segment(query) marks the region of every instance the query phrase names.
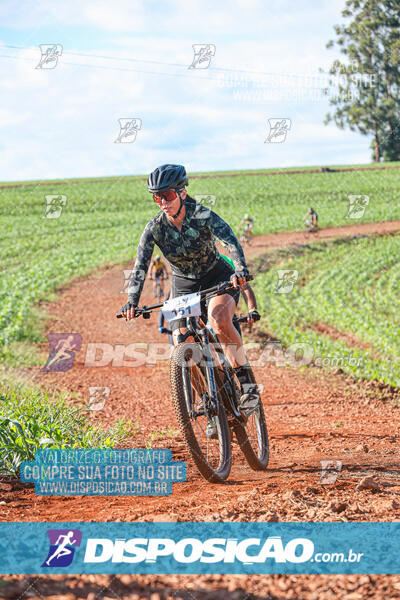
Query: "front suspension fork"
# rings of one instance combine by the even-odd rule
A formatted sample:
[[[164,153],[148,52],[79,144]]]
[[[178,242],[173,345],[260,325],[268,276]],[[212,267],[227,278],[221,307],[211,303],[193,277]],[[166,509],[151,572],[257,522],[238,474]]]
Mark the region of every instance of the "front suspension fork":
[[[207,328],[205,328],[200,331],[201,338],[203,343],[203,357],[205,361],[208,388],[211,393],[211,409],[212,415],[218,414],[219,407],[218,402],[218,397],[215,378],[213,366],[212,361],[212,357],[209,346],[209,336]]]

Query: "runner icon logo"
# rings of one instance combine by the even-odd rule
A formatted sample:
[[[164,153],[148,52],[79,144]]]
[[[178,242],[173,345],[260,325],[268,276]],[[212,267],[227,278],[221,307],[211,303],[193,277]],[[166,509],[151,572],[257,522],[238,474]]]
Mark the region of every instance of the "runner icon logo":
[[[275,293],[290,293],[293,289],[295,284],[298,279],[298,271],[296,270],[287,269],[283,270],[277,270],[278,277],[278,281],[274,289]]]
[[[132,269],[125,269],[123,270],[124,276],[124,283],[123,287],[120,291],[120,293],[124,294],[128,293],[128,289],[130,282],[131,275],[132,273]]]
[[[62,55],[63,47],[61,44],[40,44],[39,46],[41,53],[41,57],[39,63],[36,67],[36,69],[53,69],[57,66],[59,57]]]
[[[70,529],[52,529],[47,531],[50,543],[48,554],[44,562],[41,566],[44,567],[67,567],[72,563],[75,552],[75,548],[80,546],[82,538],[82,533],[80,530]]]
[[[330,460],[322,460],[321,463],[321,467],[320,484],[327,485],[335,483],[337,479],[342,468],[342,461]]]
[[[346,216],[350,219],[359,219],[363,217],[366,209],[369,203],[369,196],[365,195],[348,195],[349,203],[349,207],[348,212]]]
[[[73,367],[75,356],[75,352],[80,350],[82,345],[82,336],[78,333],[57,333],[55,334],[48,334],[47,336],[50,346],[48,359],[42,371],[61,372],[66,372]]]
[[[142,127],[142,120],[139,118],[121,118],[117,120],[119,121],[120,129],[118,136],[114,143],[133,143],[136,139],[137,133]]]
[[[192,69],[207,69],[211,62],[212,57],[215,56],[216,48],[215,44],[193,44],[192,47],[193,47],[194,55],[191,65],[187,68]]]
[[[141,286],[141,282],[145,280],[146,272],[143,270],[124,270],[124,275],[125,281],[123,290],[121,290],[121,293],[133,294],[137,292]],[[133,280],[132,277],[133,272],[134,273]]]
[[[89,389],[89,394],[88,409],[92,411],[96,411],[101,410],[104,408],[106,401],[110,394],[110,388],[107,386],[91,386],[87,389]]]
[[[198,194],[194,196],[194,198],[198,204],[197,205],[192,216],[193,219],[208,219],[212,209],[208,207],[215,205],[216,199],[216,195],[204,194]]]
[[[291,119],[285,118],[272,118],[268,119],[269,131],[268,135],[264,143],[283,143],[286,139],[287,134],[291,127]]]
[[[45,212],[42,218],[55,219],[60,217],[62,212],[63,207],[66,205],[67,199],[66,195],[46,195],[45,197],[46,201]]]

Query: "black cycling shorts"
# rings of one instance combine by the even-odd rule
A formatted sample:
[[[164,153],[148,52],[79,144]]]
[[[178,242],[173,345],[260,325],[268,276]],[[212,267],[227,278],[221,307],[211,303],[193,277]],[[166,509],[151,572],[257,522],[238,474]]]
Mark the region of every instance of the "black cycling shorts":
[[[236,271],[221,257],[213,269],[200,279],[190,279],[173,274],[172,281],[171,297],[173,298],[203,290],[223,282],[229,281],[232,274]],[[171,330],[186,326],[186,318],[171,321],[170,326]],[[233,297],[237,306],[240,295],[239,287],[235,289],[233,287],[225,292]],[[201,302],[203,320],[207,323],[207,309],[204,298]]]

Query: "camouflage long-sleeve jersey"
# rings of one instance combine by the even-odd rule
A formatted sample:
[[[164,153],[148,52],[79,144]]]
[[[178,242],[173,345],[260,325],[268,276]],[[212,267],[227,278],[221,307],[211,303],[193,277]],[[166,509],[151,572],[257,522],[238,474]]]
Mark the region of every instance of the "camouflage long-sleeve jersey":
[[[184,204],[186,212],[180,232],[169,220],[162,210],[147,224],[140,239],[136,259],[130,280],[128,291],[128,300],[137,306],[152,255],[155,243],[158,246],[170,264],[173,274],[191,279],[200,279],[213,269],[220,257],[215,242],[215,237],[226,247],[234,262],[236,270],[248,272],[243,251],[230,226],[214,212],[187,196]]]

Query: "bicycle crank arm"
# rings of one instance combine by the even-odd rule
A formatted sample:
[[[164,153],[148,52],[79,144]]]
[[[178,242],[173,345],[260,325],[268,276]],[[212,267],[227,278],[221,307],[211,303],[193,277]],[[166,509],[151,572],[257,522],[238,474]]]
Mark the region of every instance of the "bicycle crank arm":
[[[227,372],[225,370],[225,380],[224,387],[229,402],[229,406],[231,411],[236,419],[242,423],[246,422],[247,418],[247,413],[245,418],[242,413],[239,411],[233,399],[234,397],[234,390],[233,390],[230,382],[230,378]]]

